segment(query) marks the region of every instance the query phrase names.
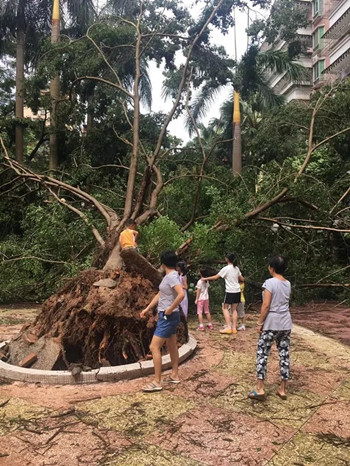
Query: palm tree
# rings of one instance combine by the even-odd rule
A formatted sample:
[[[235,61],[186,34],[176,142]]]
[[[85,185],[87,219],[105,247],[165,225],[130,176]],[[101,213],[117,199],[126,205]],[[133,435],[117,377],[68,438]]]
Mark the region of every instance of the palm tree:
[[[65,3],[68,14],[67,30],[72,36],[77,37],[83,34],[96,16],[95,8],[92,0],[64,0],[61,3]],[[49,168],[51,172],[57,170],[59,163],[57,133],[57,106],[60,96],[60,80],[58,72],[51,80],[50,87],[51,104],[50,127],[50,145]],[[61,23],[60,12],[60,0],[53,0],[52,17],[51,44],[57,44],[60,39],[60,29]]]
[[[40,39],[49,35],[51,27],[50,17],[51,17],[53,0],[3,0],[0,4],[0,56],[9,55],[13,55],[13,48],[15,49],[16,65],[16,96],[15,115],[16,119],[23,120],[24,96],[24,74],[25,64],[35,64],[37,57],[37,52]],[[68,13],[68,22],[70,26],[82,30],[86,25],[85,20],[92,18],[93,4],[92,0],[62,0],[66,5],[66,9]],[[17,161],[23,162],[24,144],[23,121],[16,121],[16,143],[15,156]]]
[[[12,45],[15,45],[16,69],[16,94],[15,115],[16,119],[23,120],[24,94],[23,88],[24,82],[25,48],[27,42],[31,42],[32,46],[29,50],[36,50],[33,44],[37,43],[38,33],[46,23],[41,20],[42,10],[38,0],[29,1],[23,0],[8,0],[0,4],[0,41],[3,45],[0,53],[3,55],[11,54]],[[15,156],[17,161],[22,162],[24,149],[23,126],[23,121],[16,121],[16,143]]]
[[[235,93],[235,108],[234,113],[236,135],[232,135],[234,140],[233,149],[234,154],[232,168],[235,175],[241,174],[241,152],[240,129],[240,97],[244,101],[252,103],[252,109],[259,112],[283,104],[284,100],[283,96],[276,95],[273,90],[269,85],[267,79],[267,73],[272,70],[283,74],[291,81],[301,81],[305,75],[306,71],[304,67],[296,62],[290,59],[287,52],[272,50],[261,52],[257,46],[251,45],[235,68],[232,75],[232,82],[227,82],[226,86],[233,86]],[[210,83],[206,83],[202,88],[200,93],[196,96],[191,107],[191,111],[194,117],[197,121],[206,114],[207,110],[223,87],[215,87]],[[192,122],[188,120],[187,125],[191,133],[193,130]]]

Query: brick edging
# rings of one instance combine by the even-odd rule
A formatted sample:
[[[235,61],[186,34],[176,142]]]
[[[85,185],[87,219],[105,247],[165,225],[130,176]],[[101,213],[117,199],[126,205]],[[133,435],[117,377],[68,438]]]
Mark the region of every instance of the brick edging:
[[[10,381],[22,381],[32,383],[37,383],[54,384],[56,385],[94,383],[106,381],[114,381],[132,379],[152,374],[154,372],[153,361],[145,361],[119,366],[103,367],[87,372],[82,372],[78,375],[74,377],[69,371],[57,371],[43,370],[24,368],[12,365],[0,360],[0,378]],[[189,341],[179,348],[179,362],[181,363],[187,359],[194,351],[198,343],[193,336],[189,335]],[[171,368],[170,356],[166,355],[162,357],[162,369],[165,370]],[[0,343],[0,349],[5,346],[6,342]]]

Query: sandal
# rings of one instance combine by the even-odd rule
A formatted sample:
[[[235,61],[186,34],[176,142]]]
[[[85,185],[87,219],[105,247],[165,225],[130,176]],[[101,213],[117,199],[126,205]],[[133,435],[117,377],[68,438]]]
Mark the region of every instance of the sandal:
[[[279,398],[283,400],[287,400],[287,396],[285,395],[280,394],[277,390],[276,394]]]
[[[142,391],[145,392],[149,393],[154,392],[162,391],[163,389],[163,387],[161,386],[159,386],[154,383],[150,383],[150,384],[143,388]]]
[[[266,394],[259,394],[255,391],[257,390],[254,390],[250,392],[249,391],[248,398],[253,399],[255,399],[259,401],[264,401],[266,398]]]
[[[164,378],[163,381],[165,383],[179,384],[181,381],[179,379],[175,379],[170,376],[168,376]]]

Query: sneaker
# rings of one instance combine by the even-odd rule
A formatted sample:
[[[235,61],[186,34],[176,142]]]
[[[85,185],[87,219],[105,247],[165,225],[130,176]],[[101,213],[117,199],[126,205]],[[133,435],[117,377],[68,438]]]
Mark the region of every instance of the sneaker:
[[[213,325],[210,323],[208,324],[207,325],[208,329],[211,330],[213,329]]]
[[[205,327],[200,325],[198,326],[197,326],[196,330],[202,331],[206,330],[203,328]]]
[[[233,334],[237,334],[239,332],[235,329],[232,329],[231,333]]]
[[[231,328],[226,327],[220,330],[221,335],[222,334],[232,334],[233,332]]]
[[[246,329],[245,325],[243,323],[238,329],[238,331],[245,331]]]

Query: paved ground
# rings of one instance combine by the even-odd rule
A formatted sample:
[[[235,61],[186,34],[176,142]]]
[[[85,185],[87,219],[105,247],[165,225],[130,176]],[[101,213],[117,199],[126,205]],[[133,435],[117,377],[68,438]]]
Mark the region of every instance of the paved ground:
[[[256,316],[251,316],[248,331],[235,336],[222,336],[218,334],[219,323],[211,333],[197,334],[198,350],[193,358],[181,367],[182,383],[178,386],[169,386],[161,393],[145,395],[140,392],[144,379],[123,382],[84,386],[47,386],[19,383],[0,385],[0,465],[18,466],[27,465],[43,466],[56,465],[69,466],[92,465],[134,466],[250,465],[298,466],[305,465],[350,465],[350,347],[300,327],[294,329],[292,351],[293,379],[290,384],[290,394],[286,402],[274,395],[278,382],[278,367],[276,350],[271,356],[268,381],[268,400],[263,403],[247,400],[247,393],[254,385],[254,357],[257,335],[255,329]],[[0,340],[14,331],[26,317],[26,311],[0,308]],[[190,323],[193,331],[196,323]]]

